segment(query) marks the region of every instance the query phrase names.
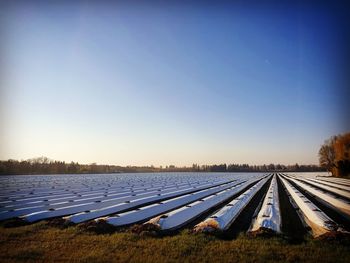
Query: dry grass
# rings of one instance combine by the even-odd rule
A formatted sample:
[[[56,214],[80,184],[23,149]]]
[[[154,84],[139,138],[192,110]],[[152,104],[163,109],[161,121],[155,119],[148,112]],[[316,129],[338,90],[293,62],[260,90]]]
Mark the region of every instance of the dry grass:
[[[0,262],[51,262],[55,261],[74,262],[173,262],[179,261],[184,262],[297,262],[350,262],[349,242],[310,240],[301,244],[289,244],[281,238],[252,238],[242,235],[233,240],[222,240],[216,237],[202,234],[191,234],[186,230],[177,235],[162,237],[141,236],[128,232],[123,232],[111,234],[97,234],[85,231],[80,228],[74,226],[61,229],[42,222],[36,224],[11,228],[0,227]]]

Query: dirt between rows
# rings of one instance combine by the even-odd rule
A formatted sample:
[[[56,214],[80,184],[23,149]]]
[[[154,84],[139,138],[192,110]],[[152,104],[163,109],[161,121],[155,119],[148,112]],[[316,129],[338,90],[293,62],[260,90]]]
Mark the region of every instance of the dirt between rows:
[[[289,197],[279,177],[277,177],[278,190],[279,196],[280,207],[281,219],[282,224],[281,229],[285,237],[293,243],[297,243],[303,241],[308,231],[303,224],[296,210],[289,200]]]
[[[249,203],[243,210],[227,231],[226,230],[223,234],[225,238],[227,238],[232,239],[236,237],[242,232],[247,232],[252,222],[252,220],[255,214],[260,207],[263,200],[267,192],[271,182],[272,178],[272,176],[262,187],[255,195]]]

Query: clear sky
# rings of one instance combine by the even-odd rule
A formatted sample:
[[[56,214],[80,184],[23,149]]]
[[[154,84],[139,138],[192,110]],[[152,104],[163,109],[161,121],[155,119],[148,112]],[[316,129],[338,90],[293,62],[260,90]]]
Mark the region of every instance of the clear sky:
[[[242,163],[257,164],[270,163],[299,164],[318,163],[317,152],[324,140],[331,136],[350,130],[349,124],[344,119],[342,102],[346,93],[341,87],[341,73],[342,32],[335,14],[326,8],[313,8],[306,6],[240,5],[176,4],[91,4],[80,2],[73,4],[64,3],[51,5],[33,2],[28,4],[4,4],[1,16],[1,95],[0,159],[24,159],[41,156],[59,160],[124,165],[181,165],[223,163]]]

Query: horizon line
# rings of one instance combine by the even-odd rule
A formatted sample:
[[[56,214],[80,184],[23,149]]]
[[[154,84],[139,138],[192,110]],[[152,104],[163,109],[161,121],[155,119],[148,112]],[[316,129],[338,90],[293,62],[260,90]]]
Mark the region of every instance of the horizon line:
[[[69,161],[65,160],[58,160],[54,159],[44,156],[38,156],[40,157],[36,157],[24,159],[17,159],[9,158],[4,160],[0,160],[0,162],[12,161],[16,161],[20,162],[33,160],[42,158],[46,158],[48,162],[57,162],[72,163],[76,163],[82,165],[94,165],[92,164],[99,165],[117,166],[124,167],[148,167],[163,168],[172,166],[176,168],[184,168],[193,167],[193,165],[196,165],[200,167],[204,166],[223,165],[241,165],[258,166],[262,166],[266,165],[267,166],[272,164],[275,165],[288,166],[297,165],[295,164],[303,166],[303,165],[308,166],[320,166],[320,164],[310,163],[298,163],[298,162],[286,164],[284,163],[278,163],[272,162],[259,164],[253,163],[244,163],[228,162],[206,163],[201,163],[193,162],[192,164],[186,165],[178,165],[170,163],[164,165],[144,164],[128,164],[126,165],[111,163],[85,162],[82,162],[70,160]]]

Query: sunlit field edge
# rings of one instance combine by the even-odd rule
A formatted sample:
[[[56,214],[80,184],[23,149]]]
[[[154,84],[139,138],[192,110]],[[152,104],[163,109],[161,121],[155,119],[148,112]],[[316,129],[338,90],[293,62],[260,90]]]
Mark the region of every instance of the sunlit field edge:
[[[126,231],[118,232],[111,234],[99,234],[88,232],[76,226],[69,227],[64,229],[48,225],[45,221],[34,224],[9,228],[0,225],[0,262],[51,262],[55,261],[76,262],[175,262],[179,261],[186,262],[289,262],[350,262],[349,241],[310,240],[297,244],[292,244],[280,237],[265,238],[257,237],[253,238],[243,234],[232,240],[225,240],[215,236],[200,234],[193,234],[186,230],[177,235],[158,237],[139,235]]]

